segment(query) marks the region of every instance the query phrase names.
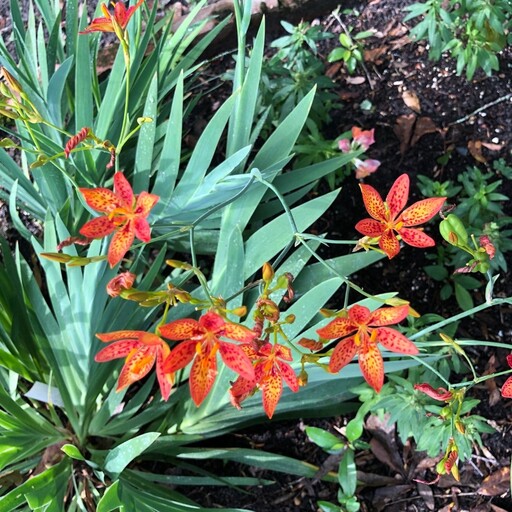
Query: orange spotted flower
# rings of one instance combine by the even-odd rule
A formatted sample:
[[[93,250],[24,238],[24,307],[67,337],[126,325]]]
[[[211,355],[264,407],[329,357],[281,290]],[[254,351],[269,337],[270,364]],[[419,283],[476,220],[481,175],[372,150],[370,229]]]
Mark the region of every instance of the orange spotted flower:
[[[501,392],[502,396],[506,398],[512,398],[512,377],[509,377],[502,387]],[[512,369],[512,354],[511,354],[507,356],[507,362]]]
[[[382,356],[377,346],[378,342],[389,351],[407,354],[418,354],[418,349],[409,339],[397,331],[386,326],[398,323],[407,317],[409,309],[408,305],[381,308],[371,312],[366,306],[354,305],[349,309],[347,317],[337,317],[324,327],[317,330],[318,335],[324,339],[335,339],[342,338],[334,349],[329,362],[329,370],[334,373],[338,372],[351,361],[357,353],[360,368],[366,381],[378,392],[382,389],[384,378],[384,365]]]
[[[163,400],[168,400],[174,379],[173,374],[163,372],[163,363],[171,351],[165,341],[155,334],[142,331],[121,330],[113,332],[95,335],[103,342],[115,342],[96,353],[95,362],[105,362],[120,358],[127,358],[120,374],[116,391],[120,391],[148,374],[156,362],[156,372]]]
[[[255,362],[254,369],[254,379],[249,380],[241,376],[233,383],[230,392],[231,402],[235,407],[240,408],[240,403],[252,394],[257,387],[261,388],[264,409],[268,417],[272,417],[283,391],[283,379],[293,392],[297,392],[299,388],[298,379],[293,369],[286,361],[293,361],[292,353],[289,348],[279,344],[272,344],[267,342],[257,350],[251,343],[242,346],[248,356]]]
[[[115,232],[108,250],[108,262],[112,268],[120,262],[133,243],[135,236],[144,242],[149,242],[151,238],[150,233],[150,227],[147,220],[150,211],[159,199],[156,195],[145,192],[141,192],[137,197],[133,193],[132,187],[121,172],[116,172],[114,176],[114,191],[105,188],[79,189],[88,205],[95,210],[104,213],[105,215],[95,218],[85,224],[80,230],[80,234],[88,238],[102,238]]]
[[[384,202],[379,194],[372,186],[365,184],[360,184],[364,203],[367,210],[371,217],[361,220],[356,224],[355,229],[370,239],[369,243],[378,243],[379,247],[390,259],[397,255],[400,249],[398,236],[406,243],[414,247],[423,248],[434,246],[436,242],[420,229],[414,227],[429,220],[438,213],[445,201],[446,197],[438,197],[430,198],[416,202],[404,210],[409,196],[409,178],[407,174],[401,174],[393,184]]]
[[[219,352],[224,363],[237,373],[248,380],[254,380],[254,371],[251,361],[240,346],[221,340],[222,337],[241,342],[248,343],[254,339],[256,335],[253,331],[239,324],[229,322],[216,313],[209,311],[198,320],[188,318],[176,320],[160,327],[160,334],[168,339],[182,342],[174,348],[164,363],[164,371],[172,373],[183,368],[193,360],[189,378],[190,393],[195,404],[199,406],[208,394],[211,389],[217,374],[217,352]]]
[[[104,17],[93,19],[90,25],[88,26],[80,33],[85,34],[93,32],[114,32],[118,34],[125,30],[130,19],[134,13],[142,4],[145,0],[139,0],[137,4],[126,9],[124,2],[112,2],[114,9],[113,13],[110,12],[106,4],[102,4],[101,7]]]

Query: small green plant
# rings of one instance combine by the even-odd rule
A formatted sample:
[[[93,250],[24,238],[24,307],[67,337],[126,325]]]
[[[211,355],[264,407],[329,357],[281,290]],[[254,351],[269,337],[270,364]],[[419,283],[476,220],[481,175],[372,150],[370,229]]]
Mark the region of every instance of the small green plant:
[[[405,8],[408,13],[403,21],[407,21],[420,17],[424,18],[410,30],[411,36],[417,40],[427,39],[429,43],[429,57],[434,60],[439,60],[444,52],[449,52],[456,61],[456,69],[459,76],[465,69],[467,79],[471,80],[477,68],[481,68],[488,76],[499,69],[499,63],[497,55],[506,45],[510,45],[512,41],[510,30],[512,23],[512,4],[507,0],[473,0],[469,1],[447,0],[427,0],[429,1],[414,4]]]
[[[358,66],[363,64],[364,60],[364,47],[362,43],[363,40],[373,35],[375,31],[369,30],[352,35],[352,26],[348,30],[343,26],[344,31],[339,36],[339,42],[341,46],[336,48],[331,51],[328,57],[328,62],[333,62],[342,61],[350,75],[354,74]]]

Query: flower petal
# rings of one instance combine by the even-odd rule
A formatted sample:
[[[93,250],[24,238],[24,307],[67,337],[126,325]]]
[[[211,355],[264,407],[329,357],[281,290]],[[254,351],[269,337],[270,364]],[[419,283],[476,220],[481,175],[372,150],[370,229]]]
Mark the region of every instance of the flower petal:
[[[281,398],[283,386],[281,377],[277,375],[270,375],[266,377],[264,383],[261,388],[263,396],[263,407],[269,419],[271,419],[274,413],[280,398]]]
[[[379,193],[372,186],[365,184],[359,184],[360,187],[364,204],[367,211],[371,217],[377,220],[385,220],[385,215],[386,211],[384,203]]]
[[[114,9],[116,18],[123,29],[125,29],[130,19],[134,13],[140,6],[144,0],[139,0],[136,5],[130,7],[126,10],[123,2],[117,2]],[[119,3],[123,7],[118,9]]]
[[[203,356],[198,356],[195,360],[190,371],[189,382],[191,397],[195,404],[199,406],[208,394],[215,380],[217,373],[216,355],[211,353],[211,352]]]
[[[140,347],[142,345],[140,343],[134,340],[120,340],[104,348],[98,352],[95,356],[94,360],[97,362],[105,362],[120,358],[124,358],[128,356],[132,350]]]
[[[185,318],[173,321],[160,327],[159,330],[160,334],[164,337],[171,340],[178,341],[190,339],[204,334],[204,330],[195,319]]]
[[[116,172],[114,176],[114,191],[118,198],[118,201],[128,210],[132,210],[134,203],[135,196],[134,196],[132,188],[130,184],[122,172]]]
[[[335,348],[331,356],[329,363],[329,371],[333,373],[337,373],[353,359],[357,352],[357,347],[354,341],[354,337],[352,336],[339,342]]]
[[[220,354],[224,363],[231,369],[247,380],[254,380],[254,369],[250,360],[240,346],[230,343],[219,341],[218,344]]]
[[[299,389],[299,384],[298,379],[294,371],[290,365],[282,361],[278,361],[277,363],[279,367],[280,371],[282,377],[289,387],[293,392],[297,392]]]
[[[164,372],[164,364],[163,364],[166,359],[169,352],[169,347],[165,344],[164,345],[168,349],[159,350],[157,351],[156,364],[156,373],[163,400],[167,401],[170,395],[171,390],[175,380],[174,373]]]
[[[240,324],[230,322],[226,322],[224,329],[225,331],[224,336],[230,339],[241,342],[248,343],[252,341],[256,337],[256,333],[250,329]]]
[[[501,392],[502,396],[506,398],[512,398],[512,377],[509,377],[502,387]]]
[[[378,237],[383,234],[385,229],[385,225],[380,221],[371,218],[367,218],[360,221],[355,225],[355,229],[360,233],[366,236],[371,237]]]
[[[80,188],[79,190],[82,194],[88,206],[97,211],[105,213],[111,213],[113,210],[122,206],[118,196],[110,190],[105,188]]]
[[[394,352],[414,355],[420,352],[414,343],[401,333],[393,329],[386,327],[379,327],[377,330],[377,334],[376,338],[378,342],[388,350]]]
[[[187,366],[193,359],[196,353],[196,346],[198,342],[194,340],[189,340],[181,343],[172,349],[170,354],[163,363],[163,371],[166,373],[173,373]]]
[[[348,317],[351,322],[357,326],[362,325],[367,325],[371,317],[371,312],[367,307],[356,304],[349,309],[348,313]]]
[[[151,239],[151,230],[147,220],[142,217],[136,216],[133,222],[135,236],[142,241],[148,243]]]
[[[147,217],[154,206],[159,200],[159,196],[143,191],[138,195],[135,208],[135,212],[137,216]]]
[[[435,246],[435,241],[428,235],[419,229],[413,228],[402,228],[398,231],[404,242],[414,247],[421,248],[431,247]]]
[[[240,410],[241,408],[241,402],[250,396],[253,392],[255,388],[256,384],[256,380],[249,381],[239,376],[232,385],[230,389],[229,388],[230,401],[233,406]]]
[[[384,379],[384,365],[382,356],[376,344],[372,343],[367,343],[364,351],[360,349],[359,356],[359,364],[364,377],[367,382],[376,392],[380,392]]]
[[[149,373],[155,362],[156,354],[154,347],[144,346],[129,356],[119,376],[118,385],[115,391],[119,391],[127,387],[136,381],[141,379]]]
[[[86,34],[92,32],[115,32],[110,18],[100,17],[102,18],[97,18],[93,19],[89,26],[87,26],[84,30],[79,33],[81,34]]]
[[[383,326],[395,324],[400,322],[405,319],[408,315],[409,311],[409,306],[410,305],[406,304],[402,306],[386,307],[375,310],[371,315],[368,325],[373,326]]]
[[[406,227],[415,226],[423,223],[429,220],[439,212],[446,200],[446,197],[435,197],[419,201],[413,204],[402,212],[401,219]]]
[[[389,229],[384,232],[379,241],[379,246],[382,251],[385,252],[389,259],[391,259],[399,253],[400,249],[400,245],[398,240],[396,236],[392,230]]]
[[[144,331],[128,330],[118,330],[120,331],[115,331],[107,333],[97,333],[96,336],[99,339],[104,342],[107,342],[124,339],[133,339],[134,341],[138,341],[140,336],[144,333]]]
[[[108,259],[111,269],[122,260],[126,253],[130,248],[134,240],[134,231],[132,222],[130,221],[115,233],[109,246],[108,253]]]
[[[508,354],[506,358],[508,364],[512,369],[512,354]]]
[[[408,174],[403,174],[397,178],[391,188],[386,198],[386,202],[390,211],[391,217],[393,220],[403,210],[407,203],[409,192],[409,186],[410,182]]]
[[[351,320],[347,318],[336,318],[330,322],[330,323],[316,331],[318,335],[322,338],[327,339],[334,339],[344,337],[354,332],[358,328]]]
[[[93,219],[89,221],[80,228],[79,233],[84,236],[88,238],[102,238],[107,236],[113,232],[116,228],[116,227],[112,220],[105,216],[101,216]]]

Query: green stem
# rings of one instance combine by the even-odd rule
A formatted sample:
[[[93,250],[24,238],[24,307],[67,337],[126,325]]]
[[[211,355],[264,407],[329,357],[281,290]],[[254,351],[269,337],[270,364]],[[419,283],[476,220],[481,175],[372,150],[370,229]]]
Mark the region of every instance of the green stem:
[[[119,172],[119,154],[128,139],[126,133],[129,128],[128,121],[129,98],[130,94],[130,70],[131,64],[130,57],[129,46],[125,39],[120,39],[124,56],[125,66],[126,69],[125,74],[125,100],[121,132],[116,149],[115,170]]]
[[[445,383],[448,388],[453,387],[447,379],[439,372],[432,366],[430,364],[423,360],[423,358],[412,355],[410,357],[427,368],[437,376]]]

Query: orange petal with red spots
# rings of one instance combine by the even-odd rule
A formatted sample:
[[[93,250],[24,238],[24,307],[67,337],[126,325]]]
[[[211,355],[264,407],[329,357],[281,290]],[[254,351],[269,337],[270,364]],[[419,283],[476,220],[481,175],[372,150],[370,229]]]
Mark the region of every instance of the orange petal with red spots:
[[[213,333],[217,333],[222,330],[223,330],[226,323],[225,319],[216,313],[212,312],[213,311],[208,311],[207,313],[200,317],[199,322],[200,326],[206,331]]]
[[[156,360],[156,373],[163,400],[167,401],[170,395],[171,390],[174,383],[174,373],[168,373],[164,372],[164,368],[163,363],[167,355],[164,350],[158,350]],[[167,345],[165,343],[164,346],[168,349]]]
[[[502,387],[501,392],[502,396],[506,398],[512,398],[512,377],[509,377]]]
[[[231,369],[247,380],[254,380],[254,369],[250,360],[242,349],[238,346],[230,343],[219,341],[218,344],[220,354],[224,363]]]
[[[154,364],[156,355],[154,347],[148,347],[144,346],[129,356],[119,376],[118,385],[115,391],[119,391],[127,387],[136,381],[141,379],[149,373]]]
[[[99,339],[104,342],[107,342],[124,339],[122,338],[129,339],[138,340],[141,335],[144,334],[144,331],[128,330],[118,330],[120,331],[115,331],[107,333],[97,333],[96,336]]]
[[[290,348],[282,345],[277,344],[274,347],[275,352],[276,356],[284,360],[289,361],[293,361],[293,358],[292,353]]]
[[[230,322],[226,322],[224,328],[225,332],[224,336],[233,340],[246,343],[250,342],[256,337],[256,333],[250,329],[242,325]]]
[[[392,230],[387,230],[381,237],[379,241],[379,246],[382,251],[385,252],[389,259],[391,259],[397,255],[400,250],[400,246],[399,242],[397,238]]]
[[[386,211],[384,203],[380,195],[372,186],[364,184],[359,184],[360,187],[364,204],[367,211],[371,217],[377,220],[385,220],[385,215]]]
[[[241,402],[247,398],[252,394],[255,389],[256,383],[255,381],[249,381],[239,376],[232,385],[229,391],[230,399],[231,404],[238,409],[241,409]]]
[[[262,387],[263,401],[263,407],[269,419],[271,419],[274,413],[280,398],[281,398],[283,386],[281,377],[276,375],[269,375],[266,379]]]
[[[134,203],[135,197],[132,188],[130,184],[122,172],[116,172],[114,176],[114,191],[125,208],[129,210],[132,210]]]
[[[282,377],[289,387],[293,392],[297,392],[299,389],[299,384],[298,379],[294,371],[290,365],[284,362],[278,361],[277,363],[279,367],[280,371]]]
[[[118,196],[110,190],[105,188],[94,188],[90,189],[86,188],[79,188],[88,206],[99,212],[108,213],[112,212],[113,210],[122,206]]]
[[[360,233],[366,236],[371,237],[378,237],[382,235],[384,231],[384,224],[380,221],[373,219],[367,218],[360,221],[355,225],[355,229]]]
[[[139,341],[145,345],[163,347],[161,346],[166,345],[160,337],[155,334],[146,332],[142,332],[139,338]]]
[[[102,238],[112,233],[116,228],[114,222],[106,216],[103,216],[92,219],[85,224],[79,230],[80,234],[88,238]]]
[[[368,383],[376,392],[380,392],[384,379],[384,363],[380,352],[376,344],[368,343],[364,351],[360,349],[359,356],[359,364],[364,377]]]
[[[406,227],[415,226],[423,223],[429,220],[439,212],[446,200],[446,197],[436,197],[418,201],[404,210],[401,216],[401,219]]]
[[[378,342],[388,350],[394,352],[414,355],[419,353],[419,351],[415,344],[402,334],[394,329],[386,327],[377,328],[377,334],[376,338]]]
[[[135,217],[134,221],[134,232],[137,238],[146,243],[151,240],[151,230],[149,225],[146,219],[141,217]]]
[[[348,338],[339,342],[335,348],[331,356],[329,363],[329,371],[333,373],[337,373],[353,359],[357,352],[357,347],[355,344],[353,335]]]
[[[121,261],[133,243],[134,239],[133,224],[129,221],[123,228],[118,230],[113,237],[108,250],[108,258],[107,258],[111,268],[112,268]]]
[[[195,404],[199,406],[207,396],[215,380],[217,373],[216,355],[207,354],[205,357],[197,357],[194,362],[190,371],[189,382],[191,397]]]
[[[427,235],[422,231],[418,229],[412,228],[403,228],[398,231],[404,242],[414,247],[421,248],[431,247],[435,246],[435,241],[431,237]]]
[[[135,210],[136,215],[143,217],[147,217],[151,210],[158,201],[160,196],[143,191],[138,195],[136,203]]]
[[[408,315],[410,305],[406,304],[402,306],[390,307],[384,307],[376,310],[372,313],[368,324],[372,326],[381,326],[392,325],[400,322],[405,319]]]
[[[173,373],[187,366],[193,359],[196,353],[196,346],[198,342],[194,340],[189,340],[181,343],[172,349],[170,355],[165,360],[163,364],[163,371],[166,373]]]
[[[367,307],[359,305],[354,305],[349,309],[348,313],[348,317],[350,321],[354,324],[361,325],[367,325],[371,317],[371,312]]]
[[[120,358],[124,358],[128,356],[132,350],[139,347],[141,344],[134,340],[122,340],[114,343],[104,348],[98,352],[95,356],[94,360],[97,362],[105,362]]]
[[[409,194],[409,187],[410,181],[407,174],[403,174],[397,178],[390,190],[386,198],[386,202],[390,211],[392,220],[406,207]]]
[[[176,320],[164,325],[159,328],[159,331],[162,336],[168,339],[177,341],[184,340],[199,336],[204,334],[204,330],[195,319],[186,318]]]
[[[346,336],[354,332],[358,328],[351,320],[347,318],[336,318],[330,322],[330,323],[316,331],[318,335],[322,338],[327,339],[334,339]]]

